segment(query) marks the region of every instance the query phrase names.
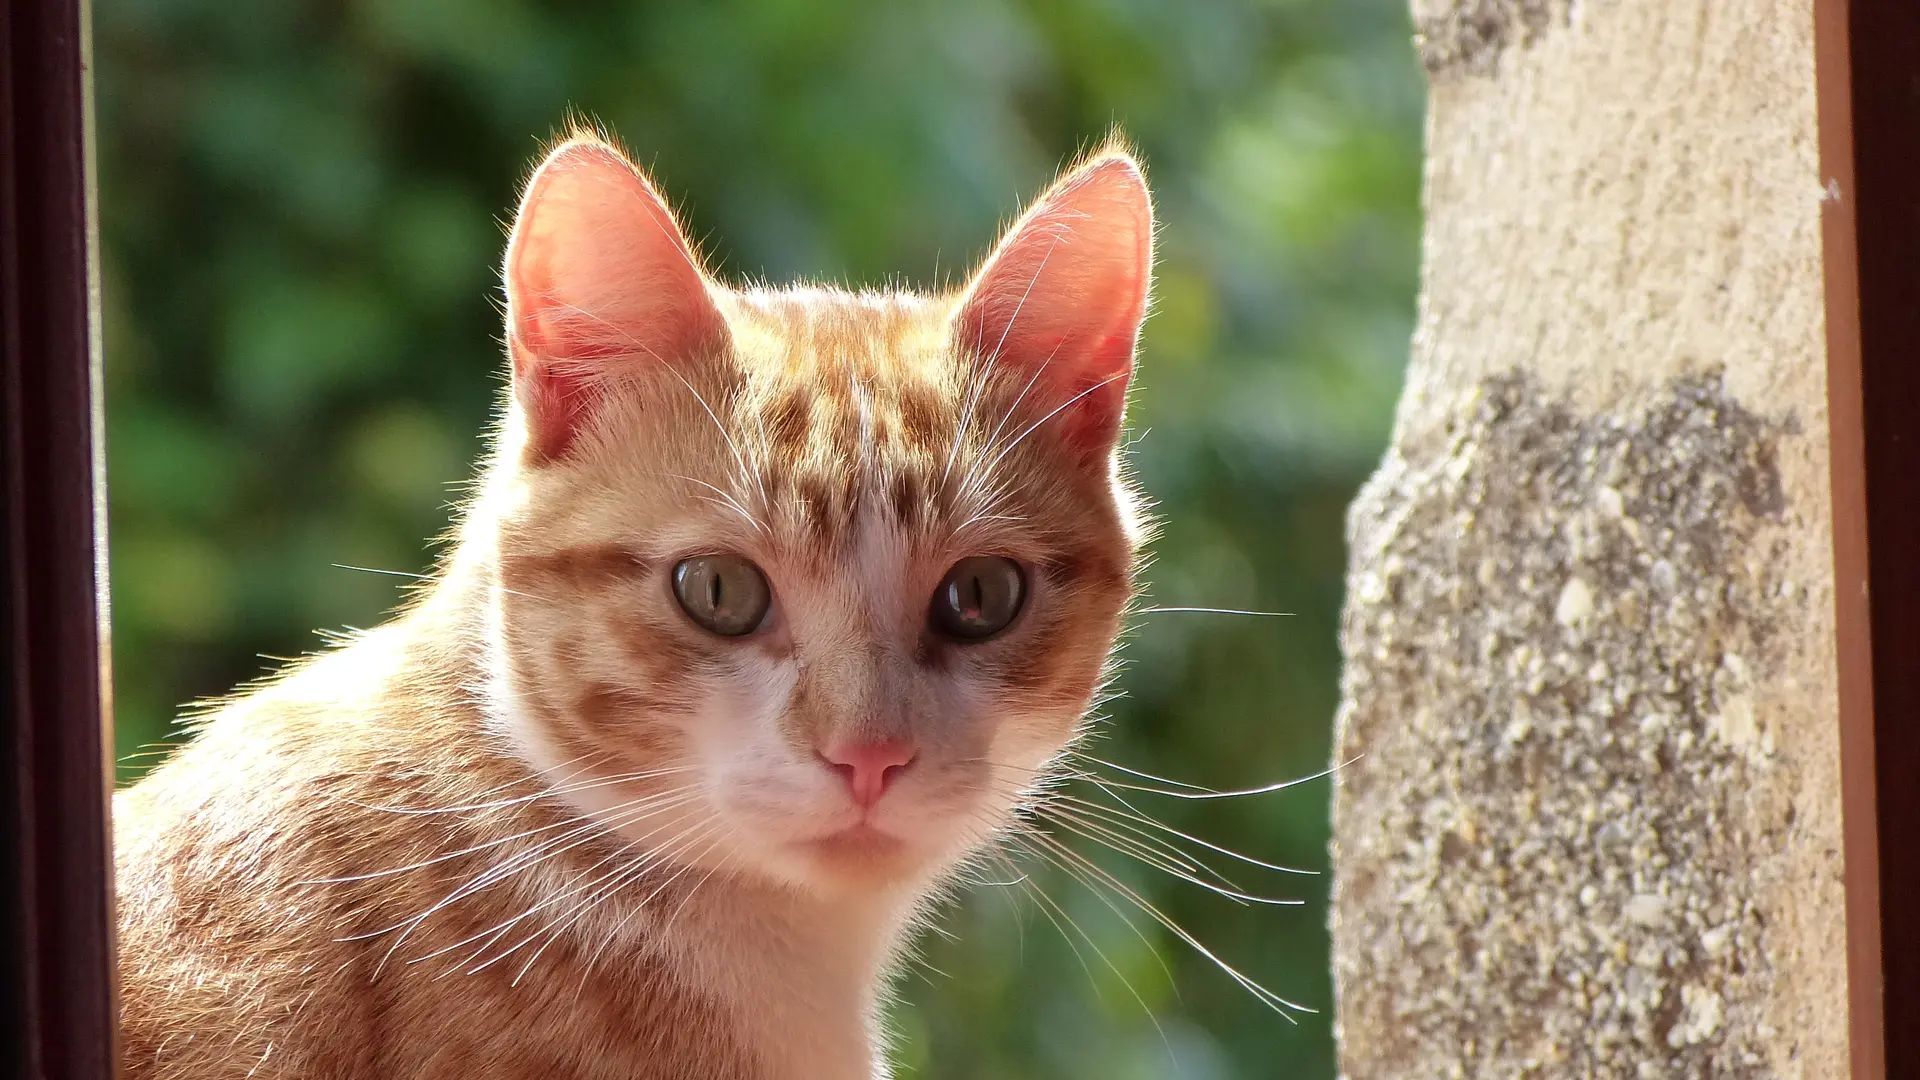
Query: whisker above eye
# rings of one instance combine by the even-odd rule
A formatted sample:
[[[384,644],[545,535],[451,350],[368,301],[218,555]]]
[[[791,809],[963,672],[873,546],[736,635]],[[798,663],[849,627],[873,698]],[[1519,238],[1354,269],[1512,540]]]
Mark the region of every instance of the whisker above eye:
[[[750,467],[737,441],[705,398],[694,385],[675,365],[656,358],[657,362],[670,373],[684,386],[714,425],[724,441],[740,472],[740,479],[744,482],[750,479],[756,481],[762,507],[770,506],[770,500],[765,484],[764,472]]]
[[[700,479],[682,474],[662,474],[669,478],[686,482],[708,489],[715,496],[706,500],[732,511],[756,530],[764,535],[771,535],[767,524],[749,511],[734,495],[711,483]]]
[[[942,479],[943,486],[949,479],[965,435],[973,420],[978,401],[998,364],[1010,334],[1047,265],[1057,244],[1057,240],[1042,255],[992,350],[970,373],[970,385],[961,420],[956,427],[955,441],[950,451]],[[963,490],[970,481],[970,477],[962,483]]]
[[[1191,613],[1267,617],[1292,617],[1298,613],[1192,606],[1156,606],[1134,609],[1132,614]]]
[[[329,564],[335,568],[379,575],[399,577],[422,583],[432,583],[438,580],[437,575],[393,570],[338,563]],[[523,592],[502,586],[496,586],[504,593],[538,601],[549,601],[554,598]]]
[[[1056,416],[1089,395],[1115,382],[1126,379],[1132,373],[1126,369],[1092,384],[1053,408],[1039,419],[1030,424],[995,454],[983,467],[974,472],[990,472],[1028,437]]]
[[[997,446],[1009,423],[1019,411],[1021,405],[1045,372],[1057,357],[1060,349],[1066,343],[1062,342],[1054,346],[1040,364],[1036,365],[1028,380],[1019,393],[1005,411],[986,443],[986,449],[989,453]],[[992,461],[996,464],[1000,457],[996,456]],[[1051,247],[1047,254],[1052,255]],[[1044,257],[1041,264],[1044,268]]]
[[[393,570],[338,563],[329,564],[335,568],[388,576],[401,577],[421,581],[428,581],[433,579],[433,575],[427,574]]]

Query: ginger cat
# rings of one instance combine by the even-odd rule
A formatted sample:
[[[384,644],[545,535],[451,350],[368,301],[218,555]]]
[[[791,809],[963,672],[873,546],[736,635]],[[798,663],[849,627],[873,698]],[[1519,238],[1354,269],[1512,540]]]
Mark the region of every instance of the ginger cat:
[[[728,287],[708,276],[652,184],[608,141],[579,133],[553,149],[526,185],[504,262],[511,386],[501,425],[448,557],[414,602],[392,621],[220,707],[173,759],[115,800],[125,1075],[132,1080],[550,1080],[704,1078],[851,1080],[887,1076],[881,1015],[890,967],[932,898],[963,862],[993,848],[1081,730],[1131,592],[1144,515],[1121,474],[1117,439],[1151,274],[1153,217],[1139,165],[1122,149],[1104,148],[1070,170],[1017,221],[965,289],[954,295]]]

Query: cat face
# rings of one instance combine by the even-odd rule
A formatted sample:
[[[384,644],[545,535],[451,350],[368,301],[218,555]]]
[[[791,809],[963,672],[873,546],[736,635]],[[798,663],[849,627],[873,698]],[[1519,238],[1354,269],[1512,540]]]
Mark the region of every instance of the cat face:
[[[999,831],[1082,725],[1130,594],[1141,516],[1118,471],[1115,444],[1151,267],[1151,211],[1137,165],[1121,153],[1105,152],[1071,172],[1018,221],[965,292],[944,298],[813,289],[730,291],[706,277],[654,189],[616,150],[589,138],[556,148],[528,185],[505,265],[514,391],[501,452],[481,504],[497,529],[489,696],[512,744],[568,799],[666,863],[761,875],[824,893],[918,887]]]

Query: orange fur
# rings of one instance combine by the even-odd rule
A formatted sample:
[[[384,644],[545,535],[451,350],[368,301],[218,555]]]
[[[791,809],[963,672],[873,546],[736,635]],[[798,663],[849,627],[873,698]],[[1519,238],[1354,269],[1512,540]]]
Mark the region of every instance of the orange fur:
[[[414,604],[390,623],[217,710],[191,744],[116,801],[126,1073],[135,1080],[686,1077],[847,1078],[884,1075],[881,1010],[889,969],[927,900],[966,858],[991,846],[1081,729],[1130,594],[1142,512],[1121,476],[1115,437],[1150,268],[1151,214],[1137,165],[1114,149],[1077,166],[1015,227],[967,291],[953,296],[727,288],[708,279],[651,186],[604,140],[579,135],[556,148],[530,184],[507,260],[513,387],[502,428],[445,566]],[[1003,636],[974,645],[929,630],[928,598],[956,560],[983,553],[1017,560],[1030,583],[1025,608]],[[667,580],[677,559],[718,551],[747,556],[765,572],[775,604],[758,633],[720,639],[682,615]],[[870,810],[856,805],[818,752],[833,739],[897,740],[916,749],[913,762]]]

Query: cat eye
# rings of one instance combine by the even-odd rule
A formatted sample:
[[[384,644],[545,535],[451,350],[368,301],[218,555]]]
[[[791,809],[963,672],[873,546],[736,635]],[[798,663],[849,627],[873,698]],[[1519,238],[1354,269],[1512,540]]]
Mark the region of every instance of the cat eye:
[[[1007,558],[994,556],[975,556],[961,560],[950,569],[936,590],[928,613],[934,629],[953,640],[970,643],[983,641],[999,634],[1011,624],[1022,608],[1026,585],[1025,576],[1019,564]]]
[[[694,623],[715,634],[726,637],[744,636],[759,628],[765,620],[771,601],[770,589],[764,575],[754,563],[738,555],[710,553],[681,560],[673,569],[672,582],[675,595],[682,609]]]

